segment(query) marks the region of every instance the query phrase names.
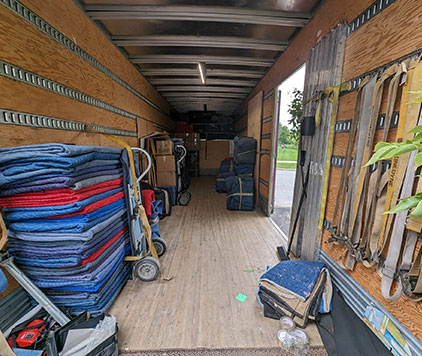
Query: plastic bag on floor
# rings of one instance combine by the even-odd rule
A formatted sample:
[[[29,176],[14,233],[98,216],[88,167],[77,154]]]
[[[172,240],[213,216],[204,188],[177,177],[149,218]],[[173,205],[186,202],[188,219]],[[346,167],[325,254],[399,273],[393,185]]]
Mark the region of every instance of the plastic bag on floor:
[[[116,333],[116,320],[114,316],[105,316],[104,319],[99,322],[95,329],[75,329],[69,330],[63,350],[60,356],[81,356],[86,355],[110,337]]]
[[[277,336],[280,342],[283,349],[287,351],[296,356],[304,356],[308,354],[310,347],[308,338],[306,334],[301,330],[295,329],[282,329],[278,331]]]

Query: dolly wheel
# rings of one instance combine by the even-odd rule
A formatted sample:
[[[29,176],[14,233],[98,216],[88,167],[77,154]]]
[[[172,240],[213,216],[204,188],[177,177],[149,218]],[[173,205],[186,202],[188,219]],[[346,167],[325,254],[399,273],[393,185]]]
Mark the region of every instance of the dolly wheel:
[[[180,192],[178,197],[178,201],[179,205],[183,206],[187,206],[189,203],[191,199],[191,193],[189,191],[185,190],[185,191]]]
[[[163,238],[159,237],[154,237],[152,240],[158,256],[159,257],[163,256],[166,253],[167,247],[166,241]]]
[[[136,262],[133,267],[133,274],[137,276],[141,280],[147,282],[153,281],[158,277],[160,269],[160,264],[158,260],[150,256],[148,256]]]

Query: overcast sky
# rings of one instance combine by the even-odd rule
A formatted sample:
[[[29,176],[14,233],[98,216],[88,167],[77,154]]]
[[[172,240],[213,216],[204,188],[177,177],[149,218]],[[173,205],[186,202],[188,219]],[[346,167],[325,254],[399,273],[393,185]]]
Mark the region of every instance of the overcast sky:
[[[288,126],[288,121],[290,117],[287,110],[293,99],[293,90],[296,88],[303,91],[305,77],[305,73],[306,69],[304,65],[287,79],[278,87],[281,92],[280,103],[280,121],[281,125]]]

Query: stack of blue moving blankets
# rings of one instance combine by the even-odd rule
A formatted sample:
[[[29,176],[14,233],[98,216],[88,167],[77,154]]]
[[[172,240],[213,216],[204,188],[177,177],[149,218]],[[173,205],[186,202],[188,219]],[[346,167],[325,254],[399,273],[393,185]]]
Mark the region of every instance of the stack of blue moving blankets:
[[[122,156],[128,153],[117,148],[51,144],[0,149],[0,204],[9,234],[9,251],[24,273],[58,305],[68,308],[74,315],[86,310],[95,315],[100,314],[108,309],[123,287],[130,273],[130,264],[123,261],[124,255],[131,252],[127,211],[124,188],[129,175],[125,166],[122,165]]]
[[[227,209],[232,210],[242,210],[249,211],[254,209],[254,182],[253,175],[255,166],[257,143],[255,139],[251,137],[237,136],[234,140],[234,158],[225,159],[221,163],[220,168],[220,172],[217,176],[216,181],[216,192],[227,192]]]

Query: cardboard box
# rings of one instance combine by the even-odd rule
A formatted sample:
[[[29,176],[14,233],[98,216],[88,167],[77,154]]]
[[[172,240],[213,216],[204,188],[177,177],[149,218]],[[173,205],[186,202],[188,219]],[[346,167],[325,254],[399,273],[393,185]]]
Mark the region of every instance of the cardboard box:
[[[156,141],[156,154],[159,155],[173,155],[174,148],[174,144],[173,141],[169,140],[158,140],[160,141]]]
[[[159,172],[173,172],[176,170],[175,157],[172,155],[164,155],[160,156],[156,156],[155,158],[156,164],[156,171]]]
[[[172,172],[157,172],[157,186],[176,186],[176,172],[174,171]]]

